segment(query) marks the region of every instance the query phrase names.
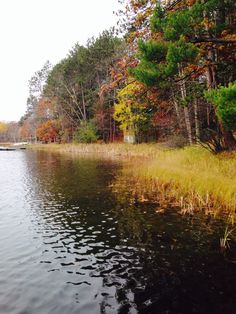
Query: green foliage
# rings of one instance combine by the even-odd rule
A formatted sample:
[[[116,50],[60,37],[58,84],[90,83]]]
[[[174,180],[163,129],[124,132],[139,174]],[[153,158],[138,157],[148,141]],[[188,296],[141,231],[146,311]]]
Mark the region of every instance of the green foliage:
[[[192,28],[191,17],[189,10],[184,10],[180,12],[173,12],[169,14],[167,19],[163,28],[164,30],[164,35],[165,39],[170,40],[179,40],[180,36],[182,35],[186,35],[192,32]]]
[[[138,55],[140,62],[136,68],[130,70],[130,74],[134,76],[137,80],[141,82],[147,86],[158,86],[162,88],[167,87],[161,83],[166,82],[167,77],[166,74],[166,65],[165,61],[168,50],[168,46],[165,42],[149,41],[145,42],[141,40],[139,42],[139,51]]]
[[[168,47],[166,43],[160,42],[159,42],[152,40],[145,42],[143,40],[139,40],[138,42],[139,54],[140,59],[142,59],[153,62],[160,62],[165,59],[167,53]]]
[[[74,122],[75,126],[79,121],[94,118],[95,108],[98,101],[98,93],[102,83],[106,81],[111,66],[114,61],[119,50],[122,46],[122,40],[118,38],[110,31],[105,31],[97,38],[91,38],[85,47],[78,44],[74,46],[67,57],[55,66],[50,73],[45,88],[45,94],[51,98],[55,97],[57,104],[61,111]]]
[[[169,12],[167,15],[164,11],[158,4],[151,19],[151,28],[153,32],[159,32],[163,33],[165,40],[172,41],[179,40],[181,36],[188,35],[194,31],[194,19],[198,18],[199,13],[197,14],[197,10],[188,9],[184,9],[180,11],[174,12]]]
[[[178,64],[182,63],[186,63],[193,62],[196,58],[198,54],[198,48],[194,44],[185,42],[185,40],[181,37],[178,41],[168,44],[164,42],[145,41],[139,41],[139,55],[140,62],[136,68],[129,71],[139,81],[143,83],[147,86],[157,86],[163,88],[168,87],[168,78],[174,75],[178,74]]]
[[[212,90],[206,92],[205,95],[206,99],[212,103],[213,103],[216,108],[216,113],[218,117],[222,122],[227,129],[235,129],[236,127],[236,82],[229,84],[229,86],[227,87],[220,86],[219,88]]]
[[[94,143],[97,141],[98,137],[97,133],[97,129],[92,121],[88,122],[82,122],[80,126],[79,130],[74,133],[74,137],[73,138],[75,143]]]
[[[226,21],[222,22],[221,23],[218,19],[217,23],[212,23],[208,24],[207,31],[203,24],[204,18],[212,19],[213,16],[215,16],[216,12],[222,12],[223,15],[229,13],[233,11],[235,5],[233,0],[209,0],[204,2],[198,1],[193,5],[186,8],[186,6],[181,9],[183,10],[171,11],[166,13],[162,7],[158,4],[151,19],[151,28],[153,32],[159,32],[163,33],[165,40],[170,41],[177,41],[183,36],[189,39],[194,38],[195,36],[211,34],[215,36],[223,31],[226,25]]]
[[[178,64],[183,63],[194,61],[198,54],[198,49],[194,44],[188,43],[187,43],[181,38],[180,40],[176,42],[169,45],[168,51],[166,59],[167,63],[166,74],[169,75],[177,74],[178,70]]]
[[[166,17],[166,15],[164,10],[158,3],[155,9],[154,10],[152,18],[151,16],[150,22],[151,30],[154,32],[162,32],[163,30],[163,25],[165,21]]]
[[[138,66],[130,71],[131,74],[139,81],[143,83],[147,86],[158,86],[159,83],[165,79],[166,79],[166,75],[165,72],[166,68],[165,64],[156,64],[152,62],[144,60],[142,60]]]

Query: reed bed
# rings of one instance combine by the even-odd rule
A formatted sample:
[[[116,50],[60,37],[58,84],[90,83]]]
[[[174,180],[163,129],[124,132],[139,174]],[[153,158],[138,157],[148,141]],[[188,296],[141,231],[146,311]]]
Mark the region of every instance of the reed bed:
[[[158,144],[138,144],[138,145],[118,143],[110,144],[101,144],[35,144],[30,146],[31,149],[41,149],[45,150],[76,154],[91,154],[101,156],[109,156],[113,157],[117,156],[121,158],[124,157],[139,157],[148,158],[155,157],[159,153]]]
[[[170,203],[179,207],[183,213],[193,213],[194,211],[203,210],[207,213],[215,215],[223,212],[228,213],[231,220],[234,221],[236,205],[236,153],[226,153],[218,155],[214,155],[208,151],[200,147],[188,147],[181,149],[166,149],[157,144],[140,144],[136,145],[128,144],[49,144],[32,146],[35,149],[43,149],[57,151],[63,153],[69,153],[75,155],[95,155],[101,157],[105,157],[118,158],[128,162],[126,167],[124,167],[124,176],[132,178],[133,182],[130,186],[131,192],[138,201],[155,201],[162,205]]]

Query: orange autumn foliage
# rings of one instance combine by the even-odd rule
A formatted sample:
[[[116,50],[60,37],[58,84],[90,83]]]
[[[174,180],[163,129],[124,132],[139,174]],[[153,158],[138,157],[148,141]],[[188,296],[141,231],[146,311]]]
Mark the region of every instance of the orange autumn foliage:
[[[58,121],[56,120],[48,120],[47,122],[43,123],[37,128],[36,133],[38,139],[46,143],[53,142],[57,141],[59,137],[60,126]]]

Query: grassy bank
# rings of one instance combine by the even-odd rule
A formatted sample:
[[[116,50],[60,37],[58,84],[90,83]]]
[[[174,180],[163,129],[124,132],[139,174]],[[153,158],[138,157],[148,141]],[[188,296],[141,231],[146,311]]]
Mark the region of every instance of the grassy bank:
[[[32,149],[40,149],[50,151],[56,151],[65,153],[80,154],[95,154],[95,155],[115,157],[115,156],[122,157],[139,157],[148,158],[157,156],[161,151],[156,144],[145,144],[137,145],[129,144],[118,143],[114,144],[38,144],[29,146]]]
[[[150,182],[149,187],[151,190],[156,189],[151,186],[158,186],[161,193],[161,198],[170,201],[176,202],[183,212],[192,212],[199,209],[203,210],[207,213],[211,213],[216,214],[220,212],[227,212],[231,214],[231,219],[234,219],[234,214],[236,206],[236,154],[223,154],[219,156],[213,155],[209,152],[200,148],[186,148],[184,149],[169,151],[164,151],[158,154],[158,156],[149,162],[144,164],[141,168],[136,167],[138,176],[146,179],[146,182]]]
[[[49,145],[40,145],[32,146],[33,149],[43,149],[73,154],[91,154],[106,157],[118,157],[126,160],[128,158],[133,160],[125,171],[128,176],[132,177],[134,181],[133,188],[133,194],[138,195],[139,199],[143,201],[155,198],[158,202],[162,201],[171,202],[180,207],[183,212],[192,212],[196,210],[202,209],[208,213],[228,212],[232,214],[235,212],[236,200],[236,153],[215,155],[199,147],[188,147],[183,149],[173,150],[167,150],[156,144],[126,145],[127,144],[94,144],[90,145],[80,144],[76,145],[72,144],[60,145],[51,144]]]

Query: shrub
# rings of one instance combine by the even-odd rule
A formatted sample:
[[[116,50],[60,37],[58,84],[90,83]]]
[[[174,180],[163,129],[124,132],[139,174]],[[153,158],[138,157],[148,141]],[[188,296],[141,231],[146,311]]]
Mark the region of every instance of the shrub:
[[[73,138],[74,142],[79,143],[93,143],[97,141],[98,137],[97,133],[97,129],[94,124],[94,123],[90,121],[91,122],[82,122],[79,129],[74,134]]]
[[[166,147],[171,148],[180,148],[184,147],[188,145],[188,141],[187,138],[181,135],[174,135],[170,137],[169,137],[165,144]]]
[[[232,83],[230,83],[228,87],[221,86],[216,89],[215,89],[205,92],[205,96],[207,100],[214,104],[216,108],[216,113],[218,117],[223,124],[228,130],[236,128],[236,82]]]

